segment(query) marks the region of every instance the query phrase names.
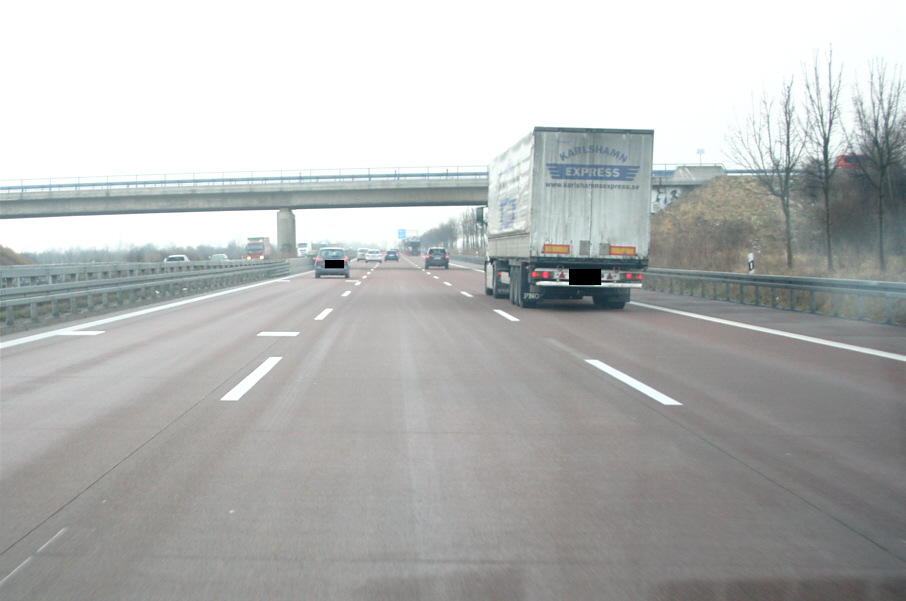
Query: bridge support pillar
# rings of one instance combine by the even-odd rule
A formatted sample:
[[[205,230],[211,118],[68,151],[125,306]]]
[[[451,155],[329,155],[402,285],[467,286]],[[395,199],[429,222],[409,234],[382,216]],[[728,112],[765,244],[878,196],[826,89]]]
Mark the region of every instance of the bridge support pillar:
[[[277,231],[278,255],[284,258],[297,257],[295,216],[291,209],[285,208],[278,211],[277,220]]]

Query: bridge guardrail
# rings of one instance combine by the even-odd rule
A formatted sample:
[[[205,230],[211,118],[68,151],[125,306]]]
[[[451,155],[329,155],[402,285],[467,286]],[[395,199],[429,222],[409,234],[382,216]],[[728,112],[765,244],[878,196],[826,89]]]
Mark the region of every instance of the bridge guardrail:
[[[0,181],[0,193],[21,193],[48,190],[175,187],[189,186],[238,185],[286,183],[395,180],[444,179],[479,179],[488,177],[487,166],[451,167],[412,167],[360,168],[284,171],[238,172],[113,176],[93,176],[70,178],[42,178]]]
[[[239,265],[213,271],[178,271],[174,273],[75,281],[53,284],[41,284],[0,288],[0,326],[6,332],[48,322],[77,317],[100,310],[108,310],[170,299],[287,275],[290,271],[290,263],[286,259]]]

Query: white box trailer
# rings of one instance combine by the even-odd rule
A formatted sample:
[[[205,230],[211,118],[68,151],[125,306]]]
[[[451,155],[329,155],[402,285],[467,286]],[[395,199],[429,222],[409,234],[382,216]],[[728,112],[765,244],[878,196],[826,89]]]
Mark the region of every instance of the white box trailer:
[[[642,273],[648,264],[650,229],[650,194],[653,156],[653,130],[589,129],[537,127],[527,136],[489,164],[489,203],[481,218],[487,224],[488,254],[485,265],[487,294],[500,298],[509,297],[513,304],[530,307],[545,299],[574,299],[589,296],[599,305],[621,309],[629,299],[629,290],[642,287]]]

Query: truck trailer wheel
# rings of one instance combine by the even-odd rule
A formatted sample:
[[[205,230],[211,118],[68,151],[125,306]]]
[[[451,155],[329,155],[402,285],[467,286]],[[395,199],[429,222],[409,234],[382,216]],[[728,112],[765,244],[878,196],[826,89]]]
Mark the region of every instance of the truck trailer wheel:
[[[500,299],[507,298],[509,291],[509,286],[507,286],[501,282],[500,274],[500,270],[495,263],[493,274],[493,297],[496,299]]]

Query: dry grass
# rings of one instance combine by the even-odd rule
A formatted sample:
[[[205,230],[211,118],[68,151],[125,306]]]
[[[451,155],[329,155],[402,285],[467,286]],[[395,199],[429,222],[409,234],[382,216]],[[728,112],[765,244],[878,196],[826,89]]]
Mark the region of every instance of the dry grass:
[[[788,270],[784,238],[784,221],[779,201],[767,194],[754,177],[721,177],[696,189],[652,217],[650,267],[743,273],[748,271],[747,258],[749,253],[755,253],[756,272],[760,274],[906,282],[906,256],[887,254],[887,270],[883,272],[878,268],[877,248],[872,247],[871,240],[837,241],[834,254],[835,268],[833,272],[827,271],[826,256],[814,250],[802,250],[806,239],[814,244],[814,240],[821,239],[819,225],[809,221],[813,208],[798,210],[794,215],[794,267]],[[794,199],[794,207],[806,206],[806,199]]]

